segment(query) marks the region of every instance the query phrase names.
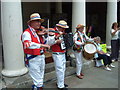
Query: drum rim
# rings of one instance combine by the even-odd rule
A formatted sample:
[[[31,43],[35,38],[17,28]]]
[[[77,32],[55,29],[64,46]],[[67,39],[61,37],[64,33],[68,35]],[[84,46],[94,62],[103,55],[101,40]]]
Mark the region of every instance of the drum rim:
[[[84,46],[84,51],[86,51],[87,53],[94,54],[96,52],[97,48],[94,44],[90,43],[86,44]],[[94,46],[94,52],[90,53],[90,52],[87,52],[86,48],[85,49],[86,45],[87,45],[90,44],[93,46]]]

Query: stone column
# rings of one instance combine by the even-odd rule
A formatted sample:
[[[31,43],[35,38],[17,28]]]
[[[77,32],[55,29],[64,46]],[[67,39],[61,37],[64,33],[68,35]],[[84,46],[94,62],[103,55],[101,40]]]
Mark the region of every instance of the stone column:
[[[86,24],[86,19],[85,10],[86,12],[85,4],[85,0],[73,0],[75,1],[71,4],[73,4],[72,7],[72,32],[75,32],[75,27],[79,24],[87,25]]]
[[[56,11],[54,12],[58,13],[62,13],[62,0],[59,0],[59,2],[56,2],[56,10],[55,8]],[[60,3],[60,1],[61,1],[61,2]]]
[[[107,48],[111,48],[111,33],[110,35],[111,31],[110,33],[111,29],[112,23],[117,22],[117,0],[109,0],[109,2],[107,2],[107,17],[106,30],[106,40]]]
[[[11,77],[23,75],[23,74],[27,73],[28,69],[25,67],[24,62],[24,54],[22,49],[21,36],[23,30],[22,25],[22,20],[21,5],[21,1],[19,0],[10,0],[12,1],[7,0],[3,0],[1,3],[1,13],[2,11],[1,15],[2,23],[1,21],[2,27],[2,36],[4,57],[4,69],[2,70],[2,74],[5,76]]]
[[[46,4],[46,11],[44,11],[48,14],[52,13],[51,12],[50,7],[50,2],[45,2]]]

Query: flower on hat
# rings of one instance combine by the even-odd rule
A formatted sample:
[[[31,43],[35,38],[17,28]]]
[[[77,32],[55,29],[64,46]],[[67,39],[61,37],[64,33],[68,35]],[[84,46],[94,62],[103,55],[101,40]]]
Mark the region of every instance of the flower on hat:
[[[30,15],[30,20],[26,23],[29,23],[34,20],[39,20],[41,23],[44,22],[44,19],[41,19],[40,15],[38,13],[34,13]]]
[[[84,27],[86,27],[84,25],[80,24],[78,24],[76,28],[77,29]]]
[[[58,24],[55,25],[62,28],[69,28],[69,26],[68,26],[66,21],[62,20],[60,20]]]

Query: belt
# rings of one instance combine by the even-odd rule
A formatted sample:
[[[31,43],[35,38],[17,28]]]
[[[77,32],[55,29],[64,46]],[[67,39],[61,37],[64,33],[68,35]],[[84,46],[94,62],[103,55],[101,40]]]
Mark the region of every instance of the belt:
[[[65,54],[65,52],[54,52],[51,54],[62,55],[60,54]]]

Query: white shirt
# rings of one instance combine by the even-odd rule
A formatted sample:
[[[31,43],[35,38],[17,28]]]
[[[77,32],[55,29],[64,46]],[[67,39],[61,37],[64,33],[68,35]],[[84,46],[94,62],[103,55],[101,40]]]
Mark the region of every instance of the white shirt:
[[[83,38],[83,34],[85,36],[86,40],[90,41],[89,40],[89,38],[91,42],[91,40],[87,35],[82,33],[78,31],[78,32],[77,34],[76,32],[73,37],[73,41],[74,40],[76,45],[81,45],[86,42],[84,40]],[[78,35],[79,32],[79,36],[80,35],[81,39],[81,43],[80,41],[77,41]]]
[[[101,51],[103,49],[101,48],[99,42],[98,44],[94,43],[96,46],[98,51]],[[95,53],[94,58],[98,58],[98,53]]]
[[[30,46],[27,48],[32,49],[36,49],[40,48],[41,45],[37,43],[33,42],[32,41],[30,33],[27,31],[25,31],[22,35],[22,42],[24,42],[26,40],[30,41]],[[43,35],[44,40],[48,41],[47,42],[46,44],[50,45],[55,43],[55,41],[54,36],[50,36],[46,38],[45,39]],[[40,40],[37,34],[36,36],[37,38],[40,43]]]
[[[117,40],[118,38],[118,34],[120,31],[119,29],[113,36],[112,34],[112,40]],[[111,33],[115,32],[114,28],[113,30],[112,28]]]

